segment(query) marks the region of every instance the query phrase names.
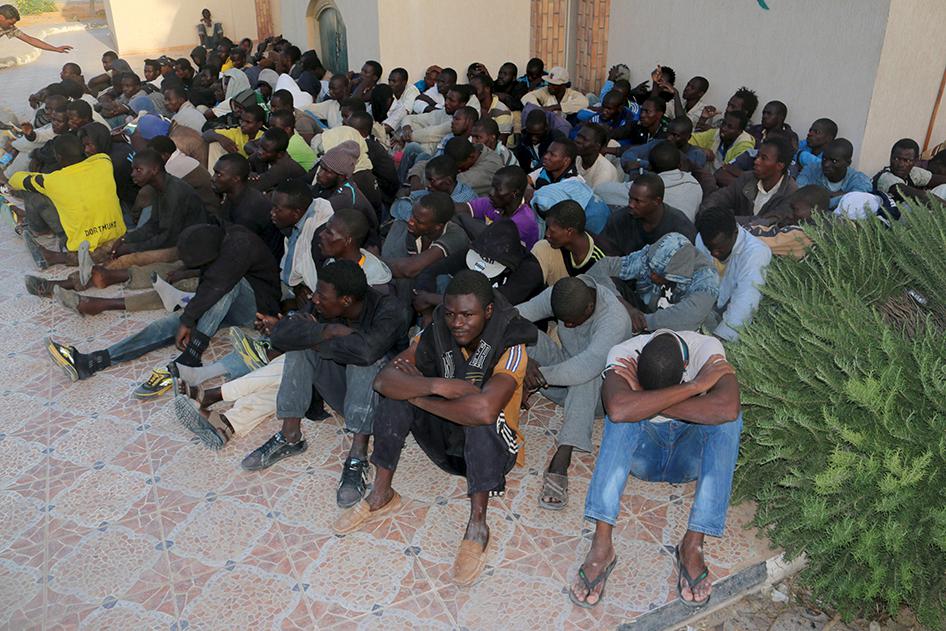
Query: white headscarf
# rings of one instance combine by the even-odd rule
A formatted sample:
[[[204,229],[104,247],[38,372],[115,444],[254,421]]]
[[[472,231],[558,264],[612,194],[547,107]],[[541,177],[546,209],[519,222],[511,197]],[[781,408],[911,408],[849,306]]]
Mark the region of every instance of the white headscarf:
[[[300,89],[296,82],[293,80],[289,74],[282,74],[278,79],[276,86],[276,91],[286,89],[292,94],[293,98],[294,108],[301,109],[312,104],[313,100],[311,94]]]
[[[251,89],[248,77],[241,69],[232,68],[223,73],[226,83],[224,100],[212,109],[217,117],[224,116],[232,111],[230,101],[243,91]]]

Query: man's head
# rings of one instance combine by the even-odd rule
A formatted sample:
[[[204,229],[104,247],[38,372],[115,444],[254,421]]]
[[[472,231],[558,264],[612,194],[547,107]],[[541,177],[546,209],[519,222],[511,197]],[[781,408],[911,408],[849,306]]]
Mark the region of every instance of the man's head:
[[[351,140],[347,140],[325,152],[321,159],[316,179],[319,186],[325,189],[333,189],[339,186],[352,177],[358,159],[360,155],[360,149],[357,143]]]
[[[174,67],[176,76],[183,82],[189,83],[193,80],[194,74],[194,69],[189,60],[185,58],[180,58],[175,62]],[[201,48],[200,50],[205,50]]]
[[[656,129],[664,115],[666,111],[666,103],[661,97],[649,97],[641,107],[640,120],[641,125],[648,129]]]
[[[266,116],[265,112],[260,105],[253,104],[245,108],[243,112],[240,116],[240,128],[243,134],[253,139],[258,134],[265,124]]]
[[[97,153],[108,153],[112,144],[110,131],[106,126],[96,122],[85,126],[76,133],[82,143],[84,152],[86,156],[91,156]]]
[[[64,102],[63,103],[51,109],[47,104],[47,115],[49,116],[52,129],[55,135],[65,134],[70,130],[68,111]]]
[[[596,303],[596,291],[581,279],[576,277],[566,277],[557,281],[553,287],[551,295],[551,306],[555,318],[562,323],[565,328],[575,328],[585,323],[594,312]]]
[[[129,99],[139,92],[141,88],[140,78],[135,73],[124,73],[121,77],[120,83],[122,95],[127,99]]]
[[[360,73],[362,81],[366,81],[370,84],[374,84],[379,81],[383,73],[382,65],[378,62],[373,60],[368,60],[363,65]]]
[[[548,121],[545,112],[540,109],[533,109],[526,117],[524,128],[524,134],[531,145],[538,145],[544,141],[549,131]]]
[[[460,137],[456,137],[448,141],[444,148],[444,154],[454,160],[457,166],[458,172],[464,172],[473,166],[479,158],[480,154],[480,150],[476,147],[466,138]]]
[[[809,149],[817,150],[821,149],[837,137],[838,131],[838,126],[833,120],[826,118],[820,118],[813,122],[807,135],[807,142]]]
[[[245,186],[251,171],[247,158],[238,153],[232,153],[221,156],[213,167],[212,188],[217,194],[232,194]]]
[[[335,212],[318,234],[319,248],[324,257],[337,259],[353,254],[357,255],[369,232],[370,227],[363,213],[353,209],[341,209]]]
[[[101,60],[103,68],[106,72],[111,71],[112,67],[112,63],[119,58],[118,54],[113,51],[106,51],[102,56]]]
[[[295,126],[296,120],[293,111],[289,110],[275,110],[270,114],[269,121],[270,128],[279,129],[286,133],[287,137],[291,138],[295,131]]]
[[[507,166],[497,170],[492,179],[490,190],[488,194],[491,204],[497,209],[515,208],[521,205],[528,180],[525,171],[517,166]]]
[[[131,175],[132,179],[137,186],[143,187],[154,182],[159,178],[163,177],[165,170],[165,164],[161,156],[157,151],[150,149],[146,149],[136,153],[132,163],[132,170]]]
[[[685,101],[698,101],[706,92],[709,88],[709,82],[705,77],[699,76],[695,76],[689,80],[683,90],[682,97]]]
[[[449,67],[441,70],[438,75],[436,81],[437,90],[442,95],[446,96],[449,89],[456,85],[457,81],[457,74],[455,70]]]
[[[493,92],[493,81],[487,74],[476,74],[469,79],[469,83],[479,101],[484,101],[491,99]]]
[[[668,126],[667,136],[667,140],[681,150],[685,149],[689,143],[693,129],[693,124],[689,117],[683,115],[676,118],[671,121]]]
[[[211,13],[209,9],[205,8],[204,8],[201,13],[203,19],[206,20],[210,20],[211,18]]]
[[[285,110],[294,111],[294,99],[291,92],[285,89],[281,89],[274,92],[270,101],[270,105],[273,110]]]
[[[364,101],[359,98],[353,97],[349,97],[340,101],[340,115],[343,121],[347,121],[352,114],[356,112],[366,112],[366,106]]]
[[[243,38],[239,43],[239,47],[242,48],[244,52],[247,57],[252,54],[253,46],[253,41],[249,38]]]
[[[411,216],[408,221],[408,231],[412,236],[434,238],[442,233],[447,222],[453,218],[455,211],[454,203],[449,194],[441,192],[431,192],[414,202]]]
[[[364,139],[370,136],[373,128],[374,120],[372,116],[365,111],[358,111],[352,113],[345,121],[345,125],[354,128]]]
[[[433,157],[425,166],[425,175],[427,182],[427,190],[431,192],[441,192],[450,195],[454,190],[456,186],[458,173],[456,164],[454,160],[448,156],[444,155]]]
[[[800,188],[791,194],[788,201],[790,207],[792,210],[795,223],[804,223],[810,220],[815,211],[827,212],[830,204],[830,195],[827,189],[817,185],[812,184]]]
[[[946,175],[946,150],[941,150],[930,159],[927,164],[927,169],[935,175]]]
[[[780,178],[785,174],[791,162],[793,151],[791,145],[782,138],[766,138],[761,144],[753,164],[753,172],[756,178],[762,181],[773,180]]]
[[[62,167],[69,166],[80,162],[86,158],[82,141],[76,136],[69,134],[64,134],[55,137],[53,140],[53,150],[57,160]]]
[[[469,94],[467,86],[453,85],[448,90],[445,97],[444,108],[445,113],[452,116],[458,109],[466,105],[469,100]]]
[[[619,91],[613,89],[606,93],[602,101],[600,114],[602,119],[610,121],[617,120],[623,113],[626,107],[627,99],[625,95]]]
[[[735,141],[746,128],[749,118],[745,111],[726,111],[719,131],[719,136],[725,142],[730,143]]]
[[[270,213],[272,223],[281,230],[286,230],[297,224],[307,211],[312,202],[313,198],[311,191],[308,185],[298,180],[287,180],[276,187],[272,198],[273,204]]]
[[[540,58],[534,57],[529,60],[526,67],[526,75],[530,80],[534,81],[540,78],[544,75],[544,61]]]
[[[564,68],[560,66],[556,66],[551,69],[546,77],[547,89],[550,94],[560,101],[564,96],[570,84],[570,77],[568,71]]]
[[[574,163],[577,156],[577,147],[573,141],[565,139],[560,139],[551,143],[547,151],[543,156],[543,166],[548,172],[557,176],[568,170]]]
[[[472,143],[482,145],[492,150],[496,149],[499,139],[499,130],[498,125],[494,119],[487,116],[478,119],[473,125],[470,131],[470,139]]]
[[[767,130],[781,129],[785,122],[787,115],[787,107],[783,102],[775,100],[767,103],[764,107],[762,112],[761,123],[762,127]]]
[[[515,63],[511,62],[505,62],[500,67],[498,71],[496,81],[504,86],[508,86],[518,78],[518,69]]]
[[[738,229],[732,209],[718,207],[710,207],[700,211],[696,218],[696,227],[703,243],[713,257],[719,261],[724,262],[729,258],[738,236]]]
[[[159,61],[155,59],[149,59],[144,62],[143,71],[145,81],[151,82],[161,77],[161,66]]]
[[[407,86],[409,76],[407,70],[402,67],[397,67],[389,73],[388,82],[389,85],[392,89],[394,94],[398,97],[403,93]]]
[[[230,59],[235,69],[242,69],[246,64],[246,54],[244,50],[240,47],[236,47],[230,50]]]
[[[585,231],[586,216],[583,208],[577,201],[568,199],[555,203],[548,211],[545,218],[546,223],[545,238],[553,249],[560,249],[568,244],[577,236],[583,235]]]
[[[480,62],[473,62],[468,65],[468,67],[466,72],[467,82],[472,84],[472,80],[475,76],[482,75],[489,76],[488,70],[484,64]]]
[[[447,326],[458,345],[469,349],[478,342],[493,312],[494,295],[490,280],[480,272],[464,269],[455,274],[447,286],[444,294],[442,312]]]
[[[451,132],[456,137],[469,137],[473,126],[479,118],[479,112],[474,108],[470,106],[462,106],[455,111],[451,124]]]
[[[628,204],[631,215],[636,218],[642,220],[652,217],[661,210],[663,204],[664,186],[663,180],[659,176],[649,173],[644,173],[634,180],[628,195],[629,199]]]
[[[288,148],[289,140],[289,135],[283,130],[275,127],[266,130],[263,134],[259,142],[259,147],[255,155],[264,163],[271,164],[275,162],[284,156]]]
[[[644,390],[657,390],[670,387],[682,383],[689,353],[687,346],[681,337],[670,331],[656,333],[642,349],[637,359],[637,374],[638,382]]]
[[[68,120],[70,128],[75,131],[92,121],[92,108],[86,101],[82,100],[70,101],[66,106],[68,114]]]
[[[181,232],[177,242],[180,259],[187,268],[193,269],[202,268],[210,264],[218,258],[225,234],[224,228],[218,225],[204,224],[190,225]]]
[[[68,62],[62,68],[60,74],[60,79],[64,81],[68,80],[81,81],[82,77],[82,71],[80,66],[76,63]]]
[[[432,65],[427,68],[424,75],[424,81],[426,86],[432,87],[436,84],[442,69],[436,65]]]
[[[890,168],[892,173],[898,177],[906,180],[919,157],[919,147],[916,141],[910,138],[903,138],[894,143],[890,155]]]
[[[6,29],[14,26],[21,18],[17,8],[10,4],[5,4],[0,7],[0,28]]]
[[[733,95],[728,102],[726,108],[725,112],[742,111],[746,113],[747,119],[751,118],[758,106],[758,97],[754,91],[746,87],[740,87]]]
[[[829,142],[823,151],[821,165],[822,171],[826,179],[833,183],[841,182],[847,174],[847,170],[851,165],[853,157],[853,144],[848,140],[843,138],[839,138]]]
[[[157,136],[148,141],[147,147],[158,152],[165,164],[177,150],[177,148],[173,141],[167,136]]]
[[[582,126],[575,138],[575,144],[578,155],[582,157],[583,162],[587,168],[587,163],[594,160],[600,153],[602,149],[608,142],[608,136],[607,132],[603,126],[598,124],[589,123]]]
[[[341,74],[335,74],[329,81],[328,94],[329,98],[340,102],[341,101],[350,95],[350,83],[347,75]]]
[[[667,141],[661,141],[651,151],[649,157],[649,161],[652,168],[655,173],[661,173],[678,169],[680,168],[681,156],[680,150],[671,142]]]
[[[355,262],[347,260],[336,260],[320,269],[316,290],[312,295],[311,300],[317,312],[326,320],[334,320],[344,317],[350,313],[353,307],[361,303],[367,294],[368,290],[366,275],[360,266]]]

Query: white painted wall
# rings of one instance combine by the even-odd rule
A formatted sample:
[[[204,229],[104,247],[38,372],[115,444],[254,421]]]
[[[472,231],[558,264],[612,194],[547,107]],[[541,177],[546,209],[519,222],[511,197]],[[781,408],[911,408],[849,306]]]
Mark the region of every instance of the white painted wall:
[[[755,0],[717,0],[713,2],[694,2],[690,0],[623,0],[611,2],[608,64],[625,63],[631,68],[633,84],[646,80],[657,62],[675,68],[679,90],[691,76],[702,75],[710,80],[709,102],[722,109],[733,92],[744,84],[758,93],[760,105],[753,119],[758,122],[765,101],[777,99],[788,104],[788,121],[803,139],[813,119],[826,116],[838,122],[841,135],[851,140],[860,153],[868,118],[891,0],[768,0],[769,11],[762,10]],[[930,36],[905,38],[905,45],[913,46],[914,61],[932,66],[931,72],[942,73],[943,56],[936,57],[927,47],[946,45],[942,37],[934,44],[933,30],[945,24],[942,18],[926,22]],[[907,4],[946,7],[944,0],[892,0],[896,5]],[[876,160],[872,144],[864,166],[872,168]],[[903,31],[922,18],[917,16],[904,24]],[[896,83],[887,83],[886,87],[903,95]]]

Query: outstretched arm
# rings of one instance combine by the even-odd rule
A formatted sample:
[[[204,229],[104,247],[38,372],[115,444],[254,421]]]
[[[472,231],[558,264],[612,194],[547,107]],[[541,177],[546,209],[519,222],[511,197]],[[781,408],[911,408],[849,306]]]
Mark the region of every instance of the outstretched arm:
[[[44,41],[21,32],[15,36],[25,43],[40,49],[52,52],[62,53],[66,53],[72,50],[74,48],[68,45],[62,46],[54,46],[49,44]]]

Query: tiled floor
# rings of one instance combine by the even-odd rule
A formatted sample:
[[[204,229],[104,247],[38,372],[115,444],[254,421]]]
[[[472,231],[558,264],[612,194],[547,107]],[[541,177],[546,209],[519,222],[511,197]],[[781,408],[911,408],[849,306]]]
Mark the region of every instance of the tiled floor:
[[[527,465],[511,473],[507,497],[492,501],[489,519],[494,543],[485,575],[472,589],[458,589],[449,582],[449,571],[467,513],[463,482],[435,470],[411,442],[394,481],[406,500],[404,510],[367,531],[342,538],[333,536],[334,490],[347,443],[337,418],[305,427],[311,449],[260,474],[241,471],[238,461],[276,428],[272,418],[250,436],[214,453],[199,446],[175,420],[169,399],[141,404],[129,395],[136,382],[172,354],[167,349],[73,385],[46,358],[41,339],[49,334],[85,349],[97,348],[141,326],[156,313],[109,315],[80,319],[53,302],[26,295],[21,278],[32,266],[20,240],[4,224],[0,238],[0,343],[6,364],[0,374],[0,626],[12,629],[251,629],[264,628],[609,629],[675,597],[670,547],[681,537],[694,487],[629,481],[617,542],[620,562],[610,580],[606,602],[590,612],[571,606],[564,591],[589,545],[588,524],[582,521],[582,501],[594,465],[590,455],[579,456],[572,468],[570,505],[561,513],[539,509],[536,498],[561,416],[552,404],[540,399],[525,417]],[[752,508],[732,508],[727,538],[707,541],[707,556],[716,579],[772,555],[766,544],[744,527]],[[227,347],[216,339],[210,353],[218,357]],[[48,274],[60,278],[66,271],[59,267]]]

